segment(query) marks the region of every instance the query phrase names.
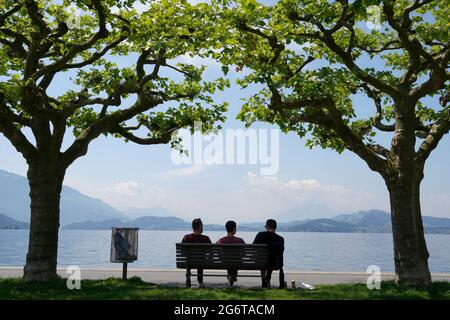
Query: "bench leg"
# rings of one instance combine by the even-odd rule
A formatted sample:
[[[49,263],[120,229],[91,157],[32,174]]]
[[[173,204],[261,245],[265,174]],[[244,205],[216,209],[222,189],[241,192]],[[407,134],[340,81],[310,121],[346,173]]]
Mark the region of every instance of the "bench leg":
[[[285,277],[283,268],[280,268],[279,272],[279,276],[280,288],[285,288],[287,287],[285,281]]]
[[[191,271],[192,270],[188,269],[186,271],[186,288],[190,288],[191,286]]]

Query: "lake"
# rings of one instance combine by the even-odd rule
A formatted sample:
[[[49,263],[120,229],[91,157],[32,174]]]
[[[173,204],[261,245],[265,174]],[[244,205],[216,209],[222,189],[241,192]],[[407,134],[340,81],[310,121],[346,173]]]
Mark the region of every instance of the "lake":
[[[369,265],[378,265],[383,272],[394,271],[392,240],[392,234],[358,233],[280,233],[285,239],[286,244],[285,257],[285,270],[345,271],[365,272]],[[111,230],[61,230],[60,235],[58,266],[77,265],[84,267],[119,267],[109,262]],[[186,231],[153,231],[139,230],[139,261],[134,262],[130,267],[136,268],[175,268],[175,243],[180,241]],[[24,266],[28,240],[28,230],[0,230],[0,266]],[[450,272],[450,235],[438,234],[427,234],[426,238],[429,251],[431,256],[429,261],[431,272]],[[238,235],[251,244],[256,232],[241,232]],[[223,236],[224,232],[204,232],[214,241]]]

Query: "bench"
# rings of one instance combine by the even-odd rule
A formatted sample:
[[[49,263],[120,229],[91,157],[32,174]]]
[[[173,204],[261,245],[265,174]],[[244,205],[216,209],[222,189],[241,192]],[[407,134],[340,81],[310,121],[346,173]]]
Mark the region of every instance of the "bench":
[[[191,276],[197,276],[191,273],[191,269],[217,269],[257,270],[268,269],[268,258],[269,254],[267,245],[263,244],[218,244],[176,243],[176,266],[180,269],[186,269],[186,287],[191,287]],[[239,277],[261,277],[261,274],[257,275],[252,275],[246,274]],[[220,274],[211,274],[203,276],[225,276]],[[279,263],[273,269],[274,270],[280,270]],[[233,281],[230,281],[230,285],[233,285]]]

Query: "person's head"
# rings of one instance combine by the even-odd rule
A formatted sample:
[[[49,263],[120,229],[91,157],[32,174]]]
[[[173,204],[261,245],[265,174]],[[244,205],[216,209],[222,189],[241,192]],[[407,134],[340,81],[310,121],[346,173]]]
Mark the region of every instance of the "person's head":
[[[203,231],[203,224],[201,219],[199,218],[192,220],[192,228],[194,233],[200,233],[200,235]]]
[[[225,227],[226,230],[229,235],[233,235],[237,232],[236,231],[237,226],[235,221],[234,221],[231,220],[226,222]]]
[[[275,232],[277,227],[277,222],[273,219],[268,219],[266,222],[265,227],[267,231],[271,232]]]

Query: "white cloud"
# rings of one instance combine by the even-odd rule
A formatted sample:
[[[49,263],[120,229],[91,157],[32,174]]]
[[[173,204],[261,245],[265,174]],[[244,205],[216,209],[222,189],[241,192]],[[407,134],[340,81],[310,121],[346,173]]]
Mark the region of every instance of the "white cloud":
[[[330,208],[335,211],[347,213],[364,209],[377,208],[379,203],[383,203],[372,194],[358,190],[354,190],[338,185],[326,185],[315,179],[284,180],[277,177],[260,176],[250,173],[234,183],[222,184],[219,177],[207,185],[196,183],[192,176],[204,171],[207,166],[193,165],[162,173],[164,188],[159,184],[149,184],[131,180],[122,182],[117,182],[110,186],[97,188],[86,194],[102,199],[107,203],[119,209],[134,207],[144,208],[146,207],[161,206],[184,219],[201,216],[208,222],[222,223],[228,219],[235,219],[240,222],[251,221],[262,221],[270,217],[275,217],[294,208],[300,208],[294,219],[316,218],[325,217],[324,208]],[[166,178],[181,178],[192,179],[192,184],[181,184]]]
[[[295,207],[302,207],[306,208],[299,219],[310,218],[319,218],[319,216],[313,216],[318,213],[307,211],[313,206],[325,207],[342,212],[351,212],[363,209],[375,208],[379,207],[379,203],[374,195],[370,193],[351,189],[338,185],[326,185],[315,179],[293,180],[283,180],[277,177],[266,177],[248,173],[244,179],[247,183],[251,191],[246,193],[257,197],[259,205],[261,209],[267,208],[273,211],[273,214],[281,213]]]
[[[195,175],[204,171],[207,167],[206,165],[190,165],[192,166],[182,167],[182,168],[169,171],[167,171],[161,174],[163,178],[173,178],[190,176]]]
[[[146,184],[134,181],[128,181],[124,182],[119,182],[112,185],[113,186],[98,189],[93,196],[97,197],[109,204],[119,209],[130,208],[130,207],[137,208],[141,208],[157,206],[162,203],[170,202],[168,196],[171,194],[157,185],[146,185]]]
[[[116,183],[110,187],[103,189],[107,192],[115,194],[120,196],[131,197],[137,197],[141,195],[142,195],[142,189],[144,186],[143,184],[135,181],[129,181],[125,182],[122,182]]]
[[[422,215],[440,217],[449,218],[450,198],[450,194],[436,193],[434,194],[424,195],[422,198]]]
[[[134,207],[143,208],[157,206],[161,206],[178,216],[188,220],[194,217],[202,217],[209,223],[222,223],[226,220],[233,219],[240,222],[253,221],[262,221],[270,217],[276,218],[285,212],[290,212],[290,220],[299,219],[329,217],[338,213],[348,213],[375,208],[389,211],[389,202],[387,196],[377,196],[371,193],[335,184],[325,184],[317,179],[284,179],[272,176],[259,176],[249,172],[239,180],[223,182],[221,177],[215,177],[209,184],[199,183],[194,176],[204,171],[207,166],[193,165],[166,172],[160,175],[160,183],[145,183],[132,180],[128,181],[117,182],[107,187],[95,186],[84,188],[79,183],[76,187],[87,195],[98,198],[119,209]],[[448,217],[448,209],[450,205],[450,194],[432,194],[422,196],[423,214],[440,217]]]

